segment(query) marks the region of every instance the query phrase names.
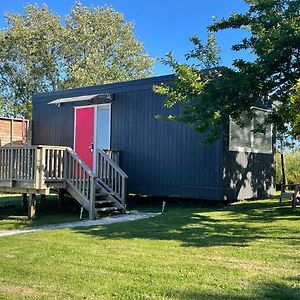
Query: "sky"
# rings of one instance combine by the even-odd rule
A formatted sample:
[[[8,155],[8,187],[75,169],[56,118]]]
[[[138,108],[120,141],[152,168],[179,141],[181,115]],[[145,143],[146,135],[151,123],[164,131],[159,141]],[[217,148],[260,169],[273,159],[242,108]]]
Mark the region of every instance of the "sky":
[[[135,24],[134,34],[143,44],[147,53],[152,57],[159,58],[165,57],[166,53],[172,51],[174,55],[180,62],[184,62],[184,55],[192,49],[192,45],[188,38],[196,34],[199,36],[202,41],[206,41],[207,34],[206,29],[208,25],[212,24],[212,18],[215,17],[219,19],[230,16],[232,12],[246,12],[247,6],[243,0],[147,0],[108,0],[104,1],[96,0],[81,0],[81,3],[86,6],[100,6],[107,5],[111,6],[116,10],[124,14],[126,20]],[[37,0],[0,0],[0,29],[6,26],[4,15],[8,12],[15,12],[22,13],[25,5],[29,3],[47,4],[50,10],[60,15],[68,15],[71,7],[75,5],[75,0],[45,0],[41,1]],[[217,39],[218,43],[222,50],[221,56],[223,65],[229,66],[235,58],[242,58],[251,59],[251,54],[247,53],[237,53],[231,50],[231,45],[240,41],[248,33],[244,31],[228,30],[217,33]],[[172,70],[158,61],[154,67],[154,71],[155,75],[163,75],[172,73]]]

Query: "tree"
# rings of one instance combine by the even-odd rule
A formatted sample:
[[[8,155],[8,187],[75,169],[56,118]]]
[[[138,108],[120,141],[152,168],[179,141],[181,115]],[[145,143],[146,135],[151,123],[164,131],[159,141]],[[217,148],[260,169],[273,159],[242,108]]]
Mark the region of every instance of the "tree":
[[[31,98],[34,93],[46,92],[66,88],[70,88],[87,85],[93,85],[140,78],[148,77],[152,71],[153,60],[146,53],[142,45],[135,37],[133,33],[133,24],[126,22],[123,15],[109,7],[86,8],[77,2],[70,15],[64,18],[52,13],[46,5],[41,6],[28,4],[25,8],[24,14],[10,13],[6,16],[8,26],[0,32],[0,95],[3,99],[5,109],[4,114],[13,116],[22,115],[29,118],[31,114]]]
[[[293,92],[291,96],[291,105],[292,119],[293,117],[292,124],[292,132],[293,136],[299,140],[300,138],[300,80],[299,78],[295,86],[294,87]]]
[[[48,8],[44,5],[40,8],[36,5],[27,5],[25,9],[25,16],[13,13],[9,13],[6,17],[8,27],[0,32],[0,94],[3,99],[5,107],[5,113],[9,115],[23,115],[29,118],[31,110],[30,100],[33,93],[54,90],[58,88],[61,76],[59,40],[61,36],[61,27],[59,17],[49,12]]]
[[[110,7],[105,7],[90,8],[84,7],[78,2],[76,7],[72,9],[71,14],[66,20],[65,35],[65,42],[63,52],[68,77],[64,85],[68,87],[91,85],[114,82],[147,77],[151,75],[153,60],[146,54],[142,45],[134,36],[133,31],[134,27],[132,23],[125,22],[123,15],[115,11]]]
[[[216,20],[208,29],[212,33],[227,29],[246,29],[250,34],[249,38],[245,38],[239,43],[232,46],[233,51],[248,50],[255,55],[254,61],[247,61],[240,59],[234,61],[232,67],[212,69],[206,71],[200,70],[206,60],[206,67],[215,66],[216,58],[216,47],[212,46],[209,38],[206,48],[198,39],[193,40],[195,48],[191,53],[196,55],[186,55],[187,60],[194,58],[198,63],[179,64],[170,54],[165,62],[173,68],[176,76],[175,84],[171,87],[162,86],[154,88],[157,92],[168,95],[164,106],[169,107],[181,103],[183,107],[181,114],[170,118],[193,125],[198,132],[207,132],[207,141],[211,142],[218,138],[221,131],[220,126],[230,116],[242,126],[244,114],[256,115],[250,108],[257,105],[272,108],[272,112],[265,122],[275,122],[278,134],[284,135],[290,132],[292,121],[290,92],[300,75],[300,0],[245,0],[249,5],[248,11],[243,14],[234,13],[227,19]],[[209,56],[207,47],[213,50],[214,54]],[[263,126],[256,130],[264,131]],[[212,63],[207,65],[207,61]]]

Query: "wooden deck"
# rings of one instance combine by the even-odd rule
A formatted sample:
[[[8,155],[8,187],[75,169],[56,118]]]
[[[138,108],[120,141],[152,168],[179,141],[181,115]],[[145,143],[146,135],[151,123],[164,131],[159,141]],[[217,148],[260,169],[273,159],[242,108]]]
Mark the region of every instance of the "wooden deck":
[[[96,174],[87,166],[71,148],[67,147],[45,146],[32,146],[28,147],[0,147],[0,192],[9,192],[27,194],[33,195],[38,194],[46,195],[50,193],[50,190],[67,190],[89,213],[90,220],[96,218],[98,212],[119,210],[124,211],[126,207],[126,197],[127,175],[124,173],[113,159],[119,160],[119,155],[113,151],[109,150],[108,154],[101,150],[97,150]]]

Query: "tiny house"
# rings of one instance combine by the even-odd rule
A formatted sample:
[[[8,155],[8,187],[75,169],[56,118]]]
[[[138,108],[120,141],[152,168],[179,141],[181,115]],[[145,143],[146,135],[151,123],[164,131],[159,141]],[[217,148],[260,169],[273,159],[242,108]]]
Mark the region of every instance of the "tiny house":
[[[42,94],[33,95],[32,145],[44,145],[70,147],[93,172],[97,172],[97,151],[103,151],[110,156],[128,177],[127,192],[132,194],[212,200],[223,200],[244,199],[269,195],[275,191],[274,140],[271,127],[267,129],[265,134],[256,134],[249,128],[239,128],[237,124],[229,120],[224,126],[224,132],[221,138],[211,146],[203,144],[204,135],[196,134],[193,129],[185,125],[158,120],[155,115],[167,115],[171,112],[163,108],[164,96],[153,93],[152,86],[160,83],[171,84],[175,80],[173,75],[162,76],[125,82],[73,89]],[[175,107],[171,113],[176,113],[181,107]]]
[[[203,145],[204,135],[198,134],[192,128],[182,124],[157,120],[156,115],[166,115],[171,112],[163,107],[165,97],[153,92],[153,86],[162,83],[171,85],[174,81],[174,75],[170,75],[131,81],[33,95],[32,146],[20,146],[0,147],[0,192],[22,193],[24,198],[29,194],[29,217],[33,217],[36,194],[46,195],[57,191],[62,199],[65,190],[88,211],[90,219],[94,219],[98,213],[112,211],[125,211],[127,193],[150,196],[189,198],[215,201],[254,198],[273,194],[275,190],[275,173],[273,128],[270,124],[264,133],[257,133],[253,130],[257,122],[263,122],[265,111],[257,108],[257,117],[249,122],[247,127],[241,128],[229,119],[223,125],[223,132],[219,140],[211,145]],[[179,113],[180,106],[172,108],[171,114]]]

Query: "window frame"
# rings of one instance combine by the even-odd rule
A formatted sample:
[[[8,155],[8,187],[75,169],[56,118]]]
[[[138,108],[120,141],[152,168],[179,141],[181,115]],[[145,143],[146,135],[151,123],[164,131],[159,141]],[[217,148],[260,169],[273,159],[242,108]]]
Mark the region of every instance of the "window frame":
[[[270,134],[271,144],[271,149],[268,151],[261,151],[254,147],[254,122],[254,118],[251,119],[250,141],[251,147],[247,147],[235,146],[231,145],[231,130],[232,123],[233,122],[230,116],[229,119],[229,133],[228,137],[229,147],[229,151],[236,152],[246,152],[253,153],[268,154],[272,154],[274,151],[273,132],[273,124],[270,124],[271,136]],[[263,111],[268,113],[271,112],[270,110],[256,107],[252,107],[251,109],[253,109]]]

